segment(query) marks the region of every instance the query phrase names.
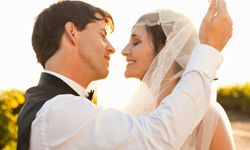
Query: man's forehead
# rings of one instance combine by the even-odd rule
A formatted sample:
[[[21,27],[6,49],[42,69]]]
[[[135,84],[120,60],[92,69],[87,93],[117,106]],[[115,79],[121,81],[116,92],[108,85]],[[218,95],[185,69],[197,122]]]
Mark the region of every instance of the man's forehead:
[[[111,34],[114,28],[113,24],[113,20],[112,23],[110,19],[109,21],[110,18],[105,18],[104,16],[97,12],[95,15],[96,17],[100,19],[101,20],[96,20],[97,23],[100,27],[105,29],[107,34]],[[113,25],[110,24],[111,22],[112,24]]]
[[[102,26],[106,26],[106,23],[104,17],[99,13],[97,13],[95,14],[96,18],[100,19],[95,21],[95,23],[96,21],[98,25]]]
[[[105,30],[106,26],[106,22],[103,20],[97,20],[95,21],[97,25],[98,26],[101,28],[104,28]]]
[[[100,13],[96,12],[98,13],[95,13],[95,16],[100,19],[103,19],[103,17]]]
[[[93,28],[94,30],[94,28],[98,30],[106,30],[106,24],[104,20],[95,20],[94,22],[90,22],[87,26],[87,28]]]

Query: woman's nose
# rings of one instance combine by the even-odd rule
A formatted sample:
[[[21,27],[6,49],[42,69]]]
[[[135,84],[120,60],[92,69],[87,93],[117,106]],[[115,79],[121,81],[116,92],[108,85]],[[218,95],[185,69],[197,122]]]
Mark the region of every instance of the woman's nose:
[[[131,51],[128,46],[128,45],[124,47],[121,53],[123,54],[121,55],[125,55],[123,56],[130,54],[131,52]]]

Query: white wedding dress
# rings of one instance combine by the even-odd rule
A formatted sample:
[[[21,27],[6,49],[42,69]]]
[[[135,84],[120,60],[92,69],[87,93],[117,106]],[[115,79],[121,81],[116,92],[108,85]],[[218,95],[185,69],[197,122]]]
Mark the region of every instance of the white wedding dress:
[[[201,121],[188,138],[182,146],[181,149],[184,150],[205,150],[209,149],[214,133],[222,114],[221,110],[223,110],[220,105],[216,102],[214,102],[209,106],[208,110],[205,115]]]
[[[180,149],[183,150],[209,150],[211,142],[217,126],[220,121],[222,121],[230,130],[231,126],[229,120],[224,110],[221,105],[217,102],[215,101],[216,95],[215,96],[216,89],[213,89],[213,94],[211,99],[213,99],[211,102],[209,107],[205,115],[200,122],[195,128]],[[141,83],[140,87],[138,90],[135,94],[132,101],[129,104],[123,111],[130,114],[134,116],[143,116],[147,115],[155,109],[156,109],[156,101],[153,101],[153,97],[150,93],[149,89],[144,85],[146,84]],[[190,118],[190,121],[192,121],[192,118]]]
[[[159,96],[164,92],[171,82],[178,78],[180,78],[184,71],[194,47],[199,42],[198,35],[190,20],[183,15],[167,9],[163,9],[161,10],[157,10],[146,14],[139,18],[134,26],[151,26],[160,25],[164,32],[167,38],[164,47],[160,51],[155,57],[147,71],[144,76],[138,89],[130,103],[128,105],[123,111],[130,114],[134,116],[143,116],[153,111],[156,107]],[[207,112],[204,117],[187,139],[180,149],[185,150],[205,150],[209,149],[215,130],[219,121],[224,121],[222,122],[230,125],[229,120],[221,106],[215,101],[215,97],[211,98],[214,99],[211,103]],[[182,70],[177,73],[173,76],[171,78],[165,79],[167,73],[174,62],[176,62],[181,66]],[[192,118],[189,119],[192,121]]]

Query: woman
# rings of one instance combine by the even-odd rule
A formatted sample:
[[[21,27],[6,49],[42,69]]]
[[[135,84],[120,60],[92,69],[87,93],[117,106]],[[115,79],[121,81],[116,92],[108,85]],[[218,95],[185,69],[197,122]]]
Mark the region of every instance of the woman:
[[[133,27],[131,37],[129,42],[121,53],[125,56],[128,63],[126,67],[125,76],[129,78],[131,77],[141,80],[141,85],[130,104],[125,109],[126,112],[136,116],[143,116],[153,111],[161,102],[164,97],[170,94],[178,82],[185,69],[190,55],[194,46],[199,42],[197,34],[191,22],[184,16],[169,10],[156,10],[158,11],[151,12],[141,16]],[[223,109],[216,101],[212,101],[209,109],[206,114],[180,149],[221,149],[219,150],[226,149],[227,150],[235,148],[231,128],[228,118]]]

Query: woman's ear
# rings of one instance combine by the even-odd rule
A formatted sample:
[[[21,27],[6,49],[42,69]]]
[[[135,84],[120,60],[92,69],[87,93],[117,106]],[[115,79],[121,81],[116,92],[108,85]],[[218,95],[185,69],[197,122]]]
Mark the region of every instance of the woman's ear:
[[[73,45],[76,45],[77,41],[77,30],[74,24],[75,23],[69,22],[66,23],[64,29],[65,27],[65,33],[69,40]]]

